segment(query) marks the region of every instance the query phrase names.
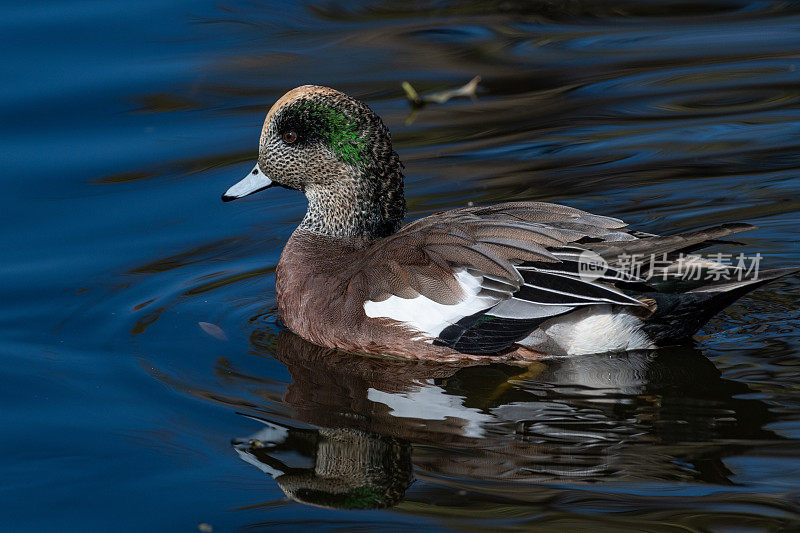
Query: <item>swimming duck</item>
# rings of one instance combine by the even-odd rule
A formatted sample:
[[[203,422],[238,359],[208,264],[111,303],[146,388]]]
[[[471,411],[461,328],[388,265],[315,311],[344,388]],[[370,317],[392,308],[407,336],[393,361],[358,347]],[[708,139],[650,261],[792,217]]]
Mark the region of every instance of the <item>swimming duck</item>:
[[[552,203],[514,202],[446,210],[406,224],[403,168],[384,122],[365,104],[329,87],[306,85],[287,92],[269,109],[261,132],[257,164],[249,174],[222,195],[223,202],[240,198],[276,185],[305,193],[309,209],[285,246],[276,269],[276,292],[280,317],[289,329],[317,345],[356,352],[439,360],[480,359],[533,359],[545,354],[572,355],[645,349],[686,340],[719,311],[750,290],[799,269],[760,270],[757,276],[742,276],[742,268],[708,260],[701,265],[705,273],[732,268],[738,276],[703,275],[701,280],[684,278],[687,253],[715,243],[722,237],[754,227],[747,224],[726,224],[676,235],[662,236],[630,230],[623,221]],[[660,264],[646,263],[642,272],[626,269],[625,259],[657,257]]]

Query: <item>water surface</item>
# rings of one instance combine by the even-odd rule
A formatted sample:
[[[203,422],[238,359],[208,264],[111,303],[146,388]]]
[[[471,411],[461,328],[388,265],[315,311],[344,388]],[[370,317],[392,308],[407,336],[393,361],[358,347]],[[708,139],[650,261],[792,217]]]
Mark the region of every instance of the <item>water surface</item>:
[[[367,102],[386,121],[406,168],[410,219],[447,207],[512,200],[556,201],[623,219],[645,232],[669,232],[740,220],[760,226],[738,238],[745,252],[759,252],[772,267],[800,264],[797,224],[800,207],[800,11],[793,2],[742,1],[672,2],[247,2],[91,2],[67,0],[5,5],[0,26],[7,52],[0,61],[4,208],[0,228],[0,339],[3,416],[0,511],[3,530],[194,530],[206,523],[216,530],[322,528],[470,530],[599,528],[640,531],[756,531],[800,528],[800,279],[786,278],[748,295],[709,323],[691,346],[625,354],[546,360],[527,368],[505,365],[471,368],[384,361],[332,353],[304,342],[278,325],[273,270],[284,243],[304,213],[305,199],[290,190],[270,190],[228,205],[219,195],[252,168],[265,110],[285,91],[304,82],[331,85]],[[460,99],[410,115],[399,84],[407,79],[422,93],[457,86],[481,74],[478,100]]]

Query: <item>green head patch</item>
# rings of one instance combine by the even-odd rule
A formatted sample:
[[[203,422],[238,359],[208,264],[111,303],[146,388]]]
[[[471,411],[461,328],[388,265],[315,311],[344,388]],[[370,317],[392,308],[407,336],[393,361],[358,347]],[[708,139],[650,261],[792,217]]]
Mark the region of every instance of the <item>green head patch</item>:
[[[300,99],[282,112],[278,119],[277,127],[280,135],[284,135],[288,132],[296,132],[298,145],[319,141],[323,142],[343,162],[358,166],[366,165],[368,152],[368,140],[370,133],[369,122],[361,114],[362,110],[348,101],[321,102],[315,99]]]
[[[304,487],[297,490],[293,496],[300,501],[332,508],[341,509],[376,509],[386,507],[394,503],[385,492],[379,491],[376,487],[362,486],[351,489],[345,493],[335,492]]]

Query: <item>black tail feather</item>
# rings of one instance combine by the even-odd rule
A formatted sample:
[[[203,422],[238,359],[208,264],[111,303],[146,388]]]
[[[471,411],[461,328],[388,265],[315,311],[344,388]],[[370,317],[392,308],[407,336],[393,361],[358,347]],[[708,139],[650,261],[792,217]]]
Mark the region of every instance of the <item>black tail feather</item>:
[[[659,344],[678,342],[688,339],[702,327],[717,313],[747,293],[778,278],[798,272],[800,268],[792,267],[759,272],[758,278],[739,281],[707,285],[687,292],[678,293],[647,292],[636,295],[642,298],[649,298],[655,301],[657,305],[655,312],[644,322],[644,329],[653,341]]]

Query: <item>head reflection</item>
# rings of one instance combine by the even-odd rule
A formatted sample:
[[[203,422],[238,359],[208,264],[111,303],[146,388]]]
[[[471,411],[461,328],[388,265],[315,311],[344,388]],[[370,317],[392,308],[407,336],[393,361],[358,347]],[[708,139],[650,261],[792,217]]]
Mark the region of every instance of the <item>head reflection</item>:
[[[263,420],[265,427],[248,438],[233,442],[235,450],[241,458],[273,477],[287,496],[301,503],[331,508],[354,509],[369,509],[390,507],[400,501],[412,480],[410,451],[412,447],[407,442],[373,433],[344,428],[302,429]]]
[[[550,359],[523,366],[502,365],[458,366],[366,357],[320,348],[284,330],[278,337],[257,333],[251,340],[254,346],[274,354],[289,370],[292,380],[283,397],[297,420],[323,429],[268,430],[269,435],[286,435],[283,439],[255,435],[235,445],[241,457],[273,476],[289,497],[306,503],[349,508],[384,507],[397,503],[415,473],[471,480],[542,482],[654,481],[679,480],[731,485],[723,459],[734,451],[724,443],[729,439],[780,438],[762,428],[772,416],[764,402],[738,397],[750,391],[745,384],[722,379],[716,367],[697,350],[689,349]],[[275,453],[291,450],[311,461],[302,467],[281,463]],[[424,453],[412,453],[412,445],[425,445]]]

